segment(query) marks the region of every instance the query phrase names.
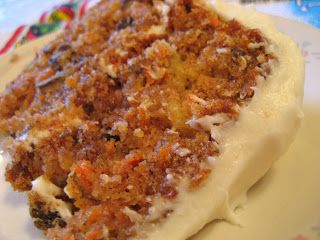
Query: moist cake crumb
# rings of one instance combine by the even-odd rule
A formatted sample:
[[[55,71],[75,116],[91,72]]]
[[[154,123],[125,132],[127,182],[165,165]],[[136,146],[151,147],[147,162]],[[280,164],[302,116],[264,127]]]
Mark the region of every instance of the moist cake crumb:
[[[276,59],[266,49],[269,44],[257,29],[247,29],[235,20],[227,21],[200,5],[198,1],[184,0],[169,1],[149,0],[134,1],[102,0],[84,17],[46,46],[16,80],[9,84],[0,97],[0,130],[7,135],[7,148],[14,159],[6,170],[6,178],[16,190],[28,191],[32,216],[37,227],[44,229],[49,240],[83,240],[112,239],[123,240],[135,236],[139,226],[164,220],[174,209],[168,205],[164,207],[159,202],[173,202],[179,194],[179,185],[186,179],[189,191],[199,188],[214,171],[214,162],[220,152],[219,145],[223,138],[221,130],[227,122],[236,121],[240,113],[240,107],[247,105],[252,97],[259,81],[266,79]],[[51,199],[68,203],[72,216],[65,217],[32,188],[32,181],[44,177],[52,184],[62,190]],[[206,125],[214,126],[211,133]]]

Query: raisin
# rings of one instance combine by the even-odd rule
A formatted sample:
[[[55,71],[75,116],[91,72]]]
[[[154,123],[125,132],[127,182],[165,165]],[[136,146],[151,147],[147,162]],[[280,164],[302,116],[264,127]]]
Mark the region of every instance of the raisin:
[[[58,47],[59,52],[60,51],[64,51],[68,50],[72,48],[71,45],[67,44],[64,44]]]
[[[141,206],[138,204],[134,204],[136,205],[132,205],[129,207],[133,210],[138,211],[141,209]]]
[[[120,136],[116,135],[111,135],[113,134],[105,133],[107,134],[103,134],[103,138],[104,138],[108,141],[115,140],[113,141],[119,142],[120,140]]]
[[[9,135],[13,138],[15,139],[16,137],[16,133],[15,132],[11,132]]]
[[[95,109],[93,104],[91,103],[85,103],[83,106],[83,108],[85,112],[87,115],[91,115],[94,111]]]
[[[122,84],[121,81],[117,80],[115,82],[115,88],[117,89],[121,89],[122,88]]]
[[[62,55],[58,53],[49,58],[48,62],[51,66],[53,69],[60,70],[62,69],[62,65],[61,67],[59,60],[61,56]]]
[[[64,220],[60,219],[57,219],[57,220],[59,227],[63,228],[67,226],[67,224]]]
[[[64,227],[67,225],[66,224],[61,218],[61,217],[58,212],[50,212],[46,213],[39,209],[34,208],[30,210],[30,214],[33,219],[34,223],[36,227],[42,230],[45,230],[49,228],[53,228],[54,226],[59,225],[60,227]]]
[[[237,49],[233,49],[232,52],[233,56],[236,57],[236,58],[244,55],[244,51],[240,49],[236,48]]]
[[[186,12],[189,13],[190,13],[192,8],[192,4],[190,0],[185,0],[184,3],[184,7]]]
[[[133,18],[129,17],[125,18],[124,18],[120,20],[116,27],[117,30],[120,30],[132,25],[133,21]]]

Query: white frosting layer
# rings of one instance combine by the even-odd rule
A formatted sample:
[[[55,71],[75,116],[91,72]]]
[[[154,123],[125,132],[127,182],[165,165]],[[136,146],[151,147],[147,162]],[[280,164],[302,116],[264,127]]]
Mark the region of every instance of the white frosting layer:
[[[240,203],[249,188],[265,174],[274,162],[287,149],[293,138],[303,115],[302,108],[304,73],[304,64],[299,50],[294,42],[289,38],[277,31],[272,21],[266,16],[251,9],[228,5],[219,2],[215,4],[208,1],[204,4],[209,8],[214,10],[227,19],[235,18],[241,23],[249,28],[258,28],[271,44],[269,50],[278,58],[278,62],[274,67],[273,72],[261,86],[255,91],[255,95],[248,107],[241,110],[240,118],[234,125],[223,130],[223,141],[221,145],[221,155],[215,159],[212,173],[204,186],[193,192],[181,192],[174,211],[161,226],[154,227],[146,239],[159,240],[171,239],[178,240],[184,240],[196,233],[207,223],[216,219],[224,219],[233,220],[233,211]]]

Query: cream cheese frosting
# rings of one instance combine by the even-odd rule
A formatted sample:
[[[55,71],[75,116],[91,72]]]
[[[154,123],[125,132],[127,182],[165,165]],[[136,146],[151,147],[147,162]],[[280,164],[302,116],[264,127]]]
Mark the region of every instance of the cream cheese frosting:
[[[205,1],[204,3],[207,8],[211,9],[227,19],[236,19],[246,27],[259,29],[270,43],[269,51],[277,57],[278,63],[274,65],[272,73],[263,84],[256,89],[254,97],[248,106],[242,109],[238,121],[232,126],[222,130],[223,140],[221,144],[221,155],[216,158],[213,171],[205,185],[194,192],[181,192],[179,199],[176,203],[175,210],[161,226],[156,226],[146,238],[155,240],[168,239],[185,239],[199,231],[205,224],[216,219],[234,220],[233,210],[238,206],[250,187],[262,177],[270,168],[273,162],[283,154],[293,139],[303,116],[302,108],[304,75],[304,62],[299,50],[294,42],[288,37],[277,31],[272,21],[266,16],[257,12],[253,9],[244,8],[239,6],[233,6],[219,2]]]

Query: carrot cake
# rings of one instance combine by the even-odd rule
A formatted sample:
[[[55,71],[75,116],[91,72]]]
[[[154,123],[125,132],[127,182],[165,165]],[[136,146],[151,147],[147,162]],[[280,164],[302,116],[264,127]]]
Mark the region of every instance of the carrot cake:
[[[233,128],[241,117],[242,111],[248,107],[262,85],[267,84],[274,68],[280,61],[272,49],[273,44],[259,29],[247,27],[234,18],[230,19],[213,10],[201,1],[183,0],[167,1],[153,0],[101,0],[87,15],[62,33],[39,52],[33,62],[13,81],[6,88],[0,96],[0,131],[5,137],[4,147],[12,157],[12,161],[6,168],[6,178],[15,190],[28,192],[30,214],[36,226],[43,231],[49,240],[96,240],[103,239],[118,240],[150,238],[146,230],[165,223],[175,211],[175,205],[183,194],[194,193],[203,187],[215,173],[215,164],[226,147],[223,129]],[[176,239],[169,236],[163,239]]]

